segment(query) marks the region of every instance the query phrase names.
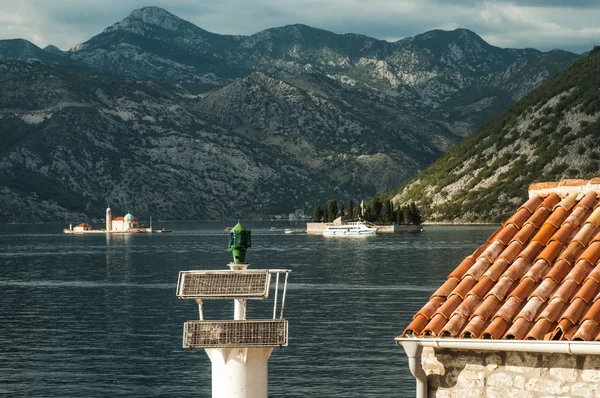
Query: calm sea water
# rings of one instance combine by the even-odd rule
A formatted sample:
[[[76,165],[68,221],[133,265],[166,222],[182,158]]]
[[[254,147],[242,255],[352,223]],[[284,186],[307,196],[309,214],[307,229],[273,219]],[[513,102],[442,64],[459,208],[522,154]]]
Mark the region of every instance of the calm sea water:
[[[196,303],[188,300],[178,300],[175,295],[178,271],[194,269],[225,269],[230,257],[227,247],[226,223],[198,222],[194,223],[165,223],[154,226],[174,229],[171,234],[112,236],[78,236],[61,234],[64,225],[0,225],[0,395],[53,397],[78,396],[93,397],[210,396],[211,375],[210,362],[203,350],[188,351],[181,348],[183,322],[198,318]],[[292,268],[285,315],[289,322],[289,347],[275,350],[269,361],[269,395],[274,397],[414,397],[414,380],[410,374],[403,350],[395,345],[394,340],[453,268],[487,238],[496,227],[427,227],[421,234],[401,234],[355,239],[283,234],[283,228],[300,226],[284,223],[244,222],[244,227],[252,229],[253,245],[246,256],[252,268]],[[205,316],[210,319],[231,319],[233,306],[210,302],[205,305]],[[261,303],[251,302],[248,311],[251,318],[255,306],[260,313]]]

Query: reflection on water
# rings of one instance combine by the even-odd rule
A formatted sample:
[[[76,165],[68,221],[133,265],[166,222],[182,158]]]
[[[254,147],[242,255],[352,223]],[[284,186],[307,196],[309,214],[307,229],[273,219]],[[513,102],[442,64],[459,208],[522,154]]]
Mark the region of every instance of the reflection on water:
[[[181,333],[184,321],[198,318],[196,303],[176,299],[175,290],[179,270],[224,269],[230,260],[224,228],[233,223],[174,223],[158,226],[173,229],[172,234],[61,235],[62,225],[0,225],[0,353],[0,395],[55,396],[210,396],[210,361],[203,351],[182,351]],[[291,325],[289,347],[275,351],[269,361],[270,395],[300,397],[369,397],[414,396],[414,383],[402,350],[394,346],[394,339],[454,267],[490,235],[495,227],[429,227],[421,234],[378,236],[373,239],[326,239],[322,237],[283,233],[283,229],[298,226],[286,224],[272,232],[270,223],[244,222],[244,226],[253,230],[253,246],[247,254],[252,268],[292,268],[286,303],[286,317]],[[231,318],[232,303],[211,302],[204,312],[215,319],[219,317]],[[254,317],[272,311],[272,303],[251,302],[248,313]]]

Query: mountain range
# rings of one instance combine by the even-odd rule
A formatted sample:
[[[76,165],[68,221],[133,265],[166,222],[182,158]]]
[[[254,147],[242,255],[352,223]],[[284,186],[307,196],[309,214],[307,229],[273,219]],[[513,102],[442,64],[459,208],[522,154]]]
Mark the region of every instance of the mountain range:
[[[544,83],[504,112],[489,121],[474,134],[466,139],[396,192],[392,199],[397,202],[414,201],[422,208],[427,219],[434,222],[500,222],[514,212],[515,207],[524,202],[529,184],[534,182],[589,178],[600,176],[600,149],[597,144],[600,133],[600,49],[596,47],[589,55],[578,60],[571,66],[552,79]]]
[[[358,199],[394,189],[425,168],[489,119],[571,64],[579,55],[559,50],[543,52],[532,49],[504,49],[491,46],[473,32],[463,29],[448,31],[435,30],[392,43],[356,34],[341,35],[299,24],[265,30],[250,36],[232,36],[210,33],[158,7],[144,7],[66,52],[51,45],[43,49],[20,39],[0,41],[0,135],[5,143],[0,150],[0,221],[47,221],[101,216],[108,202],[114,209],[165,218],[217,218],[288,212],[295,208],[308,209],[331,198]]]

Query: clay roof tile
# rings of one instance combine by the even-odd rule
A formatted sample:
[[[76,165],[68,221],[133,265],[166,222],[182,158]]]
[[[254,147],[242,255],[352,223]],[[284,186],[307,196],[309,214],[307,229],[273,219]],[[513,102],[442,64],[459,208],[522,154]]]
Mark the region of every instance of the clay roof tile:
[[[531,237],[532,237],[536,230],[535,226],[532,224],[525,224],[517,234],[513,237],[513,241],[518,241],[524,247]]]
[[[491,315],[497,311],[500,307],[501,302],[498,298],[493,295],[488,295],[485,299],[473,313],[472,317],[478,317],[484,320],[489,319]]]
[[[555,210],[558,210],[559,207],[561,207],[567,211],[571,210],[576,204],[577,202],[578,193],[571,193],[564,198],[555,206]]]
[[[561,187],[575,187],[587,185],[589,182],[588,180],[580,179],[565,179],[561,181],[560,181],[558,186]]]
[[[583,221],[587,219],[590,213],[591,215],[591,210],[583,206],[577,206],[569,216],[564,220],[563,224],[569,224],[574,226],[578,226],[582,225]]]
[[[495,317],[492,321],[485,329],[482,335],[482,338],[487,339],[501,339],[508,327],[508,322],[500,317]]]
[[[479,299],[483,299],[488,292],[490,288],[493,284],[494,280],[484,275],[472,289],[468,294],[467,296],[472,295],[473,295]]]
[[[490,260],[482,256],[477,261],[474,266],[470,268],[465,276],[470,276],[476,280],[479,280],[483,274],[487,271],[491,264]]]
[[[534,212],[539,206],[543,202],[543,198],[539,195],[535,195],[530,198],[522,205],[520,206],[519,210],[523,209],[523,208],[527,209],[530,213],[530,214]]]
[[[597,227],[590,223],[586,223],[577,233],[575,236],[572,240],[577,242],[584,246],[587,245],[595,234]]]
[[[517,212],[512,215],[505,223],[504,225],[508,225],[510,224],[514,225],[518,228],[522,228],[524,224],[534,211],[531,211],[526,208],[520,208]]]
[[[510,323],[514,317],[524,305],[521,300],[515,297],[509,297],[507,301],[502,305],[500,309],[496,312],[495,317],[500,317],[508,323]]]
[[[488,293],[485,298],[491,295],[495,297],[500,301],[503,301],[507,294],[513,290],[519,283],[519,281],[515,281],[508,277],[501,277],[496,284],[492,287]]]
[[[600,203],[598,203],[592,213],[587,219],[585,223],[590,224],[595,228],[599,227],[600,225]]]
[[[521,302],[525,300],[533,290],[535,283],[532,279],[527,278],[522,280],[516,288],[510,293],[509,297],[513,297],[517,298]]]
[[[431,297],[432,299],[438,297],[447,297],[457,285],[458,285],[459,281],[457,278],[451,277],[446,280],[446,281]]]
[[[467,275],[453,290],[448,297],[458,296],[462,301],[466,296],[467,294],[477,282],[476,279],[469,275]]]
[[[538,316],[538,319],[546,319],[551,322],[556,322],[564,311],[567,307],[566,303],[559,299],[557,298],[551,300]]]
[[[543,259],[539,259],[541,260],[536,261],[532,267],[526,273],[523,278],[527,278],[531,279],[536,284],[540,281],[545,274],[546,274],[549,267],[548,262]]]
[[[573,240],[567,247],[559,256],[559,260],[563,260],[569,263],[569,264],[573,264],[575,261],[583,251],[585,247],[578,242]]]
[[[550,278],[545,278],[537,287],[531,294],[530,297],[536,297],[543,301],[547,301],[550,296],[556,288],[557,282]]]
[[[579,207],[587,209],[592,209],[596,203],[597,201],[597,193],[593,191],[591,191],[587,193],[579,200],[579,202],[576,207]]]
[[[565,277],[565,281],[571,280],[576,281],[577,285],[581,285],[586,276],[591,272],[592,266],[585,260],[581,260],[577,262],[577,263]]]
[[[584,260],[590,264],[595,265],[600,259],[600,241],[595,241],[591,244],[583,251],[578,259],[578,261]]]
[[[573,324],[577,324],[584,313],[585,308],[586,310],[587,303],[581,299],[575,298],[566,309],[562,315],[560,321],[567,319]]]
[[[536,322],[526,336],[525,339],[530,340],[544,340],[545,335],[553,328],[554,323],[547,319],[543,318]]]
[[[508,263],[505,259],[500,256],[484,274],[483,276],[492,279],[495,283],[498,279],[502,274],[508,267]]]
[[[504,261],[509,264],[513,262],[517,256],[521,251],[523,247],[523,246],[520,242],[516,241],[512,241],[504,250],[498,257],[500,259],[506,260]]]
[[[545,189],[549,189],[558,187],[559,183],[560,182],[537,182],[529,185],[528,190],[528,191],[532,191]],[[538,196],[540,195],[535,195]]]
[[[598,291],[598,287],[600,286],[600,283],[592,279],[587,279],[583,284],[579,290],[575,295],[575,298],[579,298],[588,303],[595,297]]]
[[[440,337],[456,337],[467,322],[466,318],[458,314],[451,316],[451,318],[442,329],[440,333]]]
[[[596,323],[596,324],[600,324],[600,300],[598,300],[593,303],[593,304],[585,314],[583,318],[584,322],[586,320],[590,320]]]
[[[550,213],[550,210],[544,207],[539,207],[533,214],[525,223],[525,225],[530,224],[531,224],[537,229],[539,228],[548,217]]]
[[[563,248],[563,245],[557,241],[552,241],[537,257],[537,261],[542,260],[549,264],[553,264],[556,259]]]
[[[523,318],[519,318],[513,323],[505,335],[505,339],[509,339],[524,340],[525,336],[530,328],[531,327],[531,323],[527,321],[527,320]]]
[[[546,340],[550,339],[600,341],[600,197],[590,182],[566,180],[555,184],[532,184],[531,198],[469,256],[465,258],[416,314],[404,332],[418,338],[428,336],[450,336],[456,338],[473,338]],[[598,177],[595,184],[600,186]]]
[[[527,262],[532,262],[543,249],[545,247],[539,242],[535,242],[531,241],[527,247],[519,254],[518,258],[523,258],[527,260]]]
[[[462,302],[462,298],[457,295],[453,295],[448,298],[438,309],[435,314],[432,318],[432,322],[436,316],[441,315],[447,320],[453,312],[458,306]]]
[[[525,273],[531,264],[530,262],[523,258],[518,258],[505,272],[503,275],[515,281],[521,278]]]
[[[566,303],[570,302],[571,297],[573,297],[574,293],[578,287],[577,283],[572,280],[564,280],[552,296],[552,299],[557,298]]]
[[[560,196],[557,193],[553,192],[546,196],[540,206],[545,208],[549,210],[552,210],[561,200]]]
[[[464,328],[461,334],[460,333],[460,338],[479,338],[482,332],[490,323],[489,321],[482,318],[478,316],[472,318]]]
[[[556,282],[561,282],[567,274],[571,268],[570,263],[565,260],[559,260],[552,266],[546,276],[546,278],[550,278]]]
[[[572,340],[589,341],[594,340],[600,330],[600,325],[597,324],[590,320],[585,320],[587,321],[583,321],[573,336]]]
[[[469,269],[475,263],[475,259],[471,256],[469,256],[464,259],[461,263],[449,276],[449,278],[454,278],[458,280],[462,279],[462,278]]]
[[[491,265],[502,251],[505,249],[505,245],[500,241],[496,240],[496,241],[492,242],[484,251],[478,259],[478,261],[482,258],[483,258],[487,259],[489,263],[488,266]]]
[[[455,310],[453,315],[456,314],[460,315],[468,319],[474,311],[476,307],[480,304],[480,299],[474,295],[469,295]]]
[[[592,279],[600,283],[600,265],[596,265],[596,266],[590,273],[587,277],[588,279]]]
[[[539,313],[540,313],[544,303],[543,301],[536,297],[532,297],[525,305],[514,319],[524,318],[530,323],[534,321]]]
[[[575,226],[571,224],[563,223],[563,224],[555,233],[552,237],[551,236],[550,242],[555,241],[557,241],[564,245],[566,242],[570,241],[574,232],[578,227]]]
[[[548,218],[545,223],[545,224],[549,224],[553,226],[555,230],[559,228],[566,219],[568,214],[567,210],[559,205],[552,213]]]
[[[425,336],[430,335],[435,337],[439,334],[443,327],[447,323],[447,319],[441,314],[436,314],[427,324],[420,334]]]
[[[432,319],[431,318],[443,303],[446,299],[443,297],[432,297],[415,315],[415,317],[421,315],[428,319]]]
[[[408,334],[421,335],[421,333],[430,320],[428,319],[422,315],[421,316],[420,314],[416,316],[403,332],[404,335]]]
[[[505,246],[508,245],[519,229],[515,226],[511,224],[510,225],[504,226],[501,230],[496,237],[496,240],[500,241],[504,247]]]

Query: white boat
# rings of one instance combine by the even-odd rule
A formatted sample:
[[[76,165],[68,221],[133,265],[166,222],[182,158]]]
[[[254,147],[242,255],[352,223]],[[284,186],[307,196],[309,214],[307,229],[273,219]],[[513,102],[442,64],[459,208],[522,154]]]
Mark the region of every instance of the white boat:
[[[302,229],[285,229],[284,232],[286,234],[293,234],[306,233],[306,230]]]
[[[344,224],[338,225],[328,225],[324,228],[323,232],[323,236],[366,236],[375,235],[377,232],[377,227],[372,226],[362,220],[357,222],[349,222]]]

